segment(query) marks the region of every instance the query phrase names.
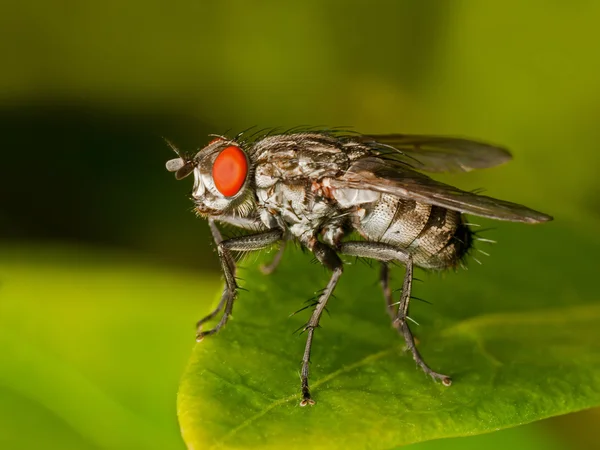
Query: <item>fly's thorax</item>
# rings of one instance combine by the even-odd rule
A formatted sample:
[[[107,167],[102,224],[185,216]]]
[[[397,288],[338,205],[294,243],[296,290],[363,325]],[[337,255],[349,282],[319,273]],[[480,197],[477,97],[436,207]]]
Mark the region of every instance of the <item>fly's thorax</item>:
[[[309,196],[305,185],[297,184],[292,185],[279,182],[267,187],[257,187],[256,190],[257,203],[260,208],[268,210],[275,214],[285,215],[290,214],[294,217],[306,213],[308,205]]]
[[[367,150],[363,148],[349,149],[349,144],[326,134],[296,133],[296,134],[272,136],[266,137],[255,143],[252,149],[253,158],[256,164],[256,183],[258,187],[268,187],[280,182],[292,182],[302,180],[319,180],[325,177],[334,177],[339,176],[347,170],[352,160],[365,155]]]
[[[301,240],[310,240],[320,233],[327,243],[338,243],[344,232],[344,225],[348,219],[344,213],[344,207],[331,195],[331,191],[322,181],[340,176],[347,170],[353,160],[365,154],[367,150],[357,145],[347,149],[349,143],[324,134],[305,133],[287,135],[269,136],[255,143],[252,152],[254,164],[254,181],[258,206],[261,211],[261,219],[264,224],[271,227],[275,224],[286,229]]]
[[[270,228],[277,226],[288,230],[290,234],[296,237],[302,242],[307,242],[319,234],[323,234],[325,242],[332,243],[338,243],[343,234],[343,223],[346,217],[340,210],[337,204],[322,194],[315,183],[306,182],[278,182],[267,188],[257,188],[257,206],[261,212],[260,217],[264,225]]]

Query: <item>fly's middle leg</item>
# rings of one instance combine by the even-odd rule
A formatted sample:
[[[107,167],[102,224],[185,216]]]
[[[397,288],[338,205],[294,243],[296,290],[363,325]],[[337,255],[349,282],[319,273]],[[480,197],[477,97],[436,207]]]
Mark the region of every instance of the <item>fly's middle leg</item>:
[[[393,325],[404,338],[408,349],[411,353],[416,363],[426,373],[436,379],[441,380],[444,385],[449,386],[452,382],[450,377],[433,371],[424,361],[416,347],[413,335],[407,323],[408,311],[411,294],[413,271],[413,264],[411,256],[403,250],[387,244],[372,242],[345,242],[340,247],[340,253],[354,256],[370,258],[385,262],[398,261],[404,264],[406,269],[398,310],[393,319]]]
[[[307,340],[302,362],[301,375],[301,381],[302,399],[299,406],[313,405],[315,402],[311,396],[308,382],[310,358],[314,331],[319,325],[320,318],[335,287],[343,271],[343,266],[342,262],[334,250],[326,245],[316,241],[311,249],[318,260],[329,269],[333,271],[332,275],[326,287],[320,296],[317,304],[310,319],[303,330],[307,332]]]

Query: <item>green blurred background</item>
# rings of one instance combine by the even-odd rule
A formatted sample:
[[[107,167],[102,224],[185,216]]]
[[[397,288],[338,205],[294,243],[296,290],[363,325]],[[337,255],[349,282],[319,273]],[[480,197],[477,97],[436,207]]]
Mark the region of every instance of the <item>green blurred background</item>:
[[[0,195],[0,449],[50,448],[71,449],[183,448],[174,411],[177,385],[193,343],[193,322],[205,312],[221,280],[205,223],[192,215],[188,180],[177,184],[163,163],[173,156],[161,138],[165,136],[187,151],[205,145],[208,133],[236,132],[250,127],[347,126],[363,132],[400,132],[462,135],[504,144],[513,150],[515,162],[501,169],[446,178],[466,188],[485,186],[492,195],[525,203],[580,228],[600,225],[600,126],[600,1],[418,1],[190,2],[106,2],[36,2],[5,4],[0,18],[2,66],[0,73],[0,134],[2,141]],[[592,448],[599,438],[600,411],[593,410],[484,436],[418,444],[421,449],[504,447],[531,449]]]

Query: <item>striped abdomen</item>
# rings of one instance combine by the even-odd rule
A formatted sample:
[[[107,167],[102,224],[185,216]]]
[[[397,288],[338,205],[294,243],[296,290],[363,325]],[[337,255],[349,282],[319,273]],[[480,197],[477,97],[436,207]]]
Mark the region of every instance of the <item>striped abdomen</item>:
[[[409,251],[413,258],[413,262],[418,266],[431,269],[444,269],[456,266],[464,257],[472,245],[472,234],[459,212],[432,205],[401,199],[393,195],[383,194],[377,201],[364,208],[364,213],[355,225],[364,237],[369,240],[389,243]]]

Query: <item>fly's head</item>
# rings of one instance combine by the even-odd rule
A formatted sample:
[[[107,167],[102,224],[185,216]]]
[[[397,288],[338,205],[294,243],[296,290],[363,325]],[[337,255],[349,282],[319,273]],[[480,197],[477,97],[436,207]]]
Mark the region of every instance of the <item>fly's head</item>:
[[[241,216],[252,200],[251,185],[251,177],[252,167],[250,159],[240,144],[227,138],[219,136],[215,138],[205,147],[192,156],[183,155],[175,146],[167,142],[179,157],[168,161],[166,165],[167,170],[175,173],[176,180],[182,179],[193,173],[194,177],[194,184],[191,196],[196,206],[196,211],[203,216],[216,216],[237,211]]]

